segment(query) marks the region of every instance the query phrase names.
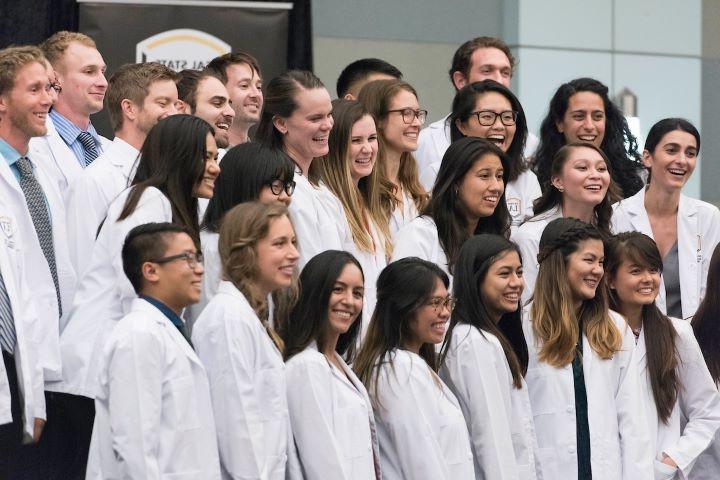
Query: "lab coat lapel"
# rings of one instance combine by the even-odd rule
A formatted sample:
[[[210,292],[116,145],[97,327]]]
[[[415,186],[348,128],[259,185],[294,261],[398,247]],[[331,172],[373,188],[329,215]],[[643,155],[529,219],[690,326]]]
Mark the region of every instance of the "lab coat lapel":
[[[183,353],[194,363],[202,368],[202,364],[187,340],[181,333],[163,313],[154,306],[145,300],[137,301],[136,299],[133,310],[140,310],[150,315],[152,319],[160,324],[167,332]]]
[[[702,236],[699,224],[700,220],[696,203],[681,195],[679,203],[677,221],[679,278],[681,287],[681,299],[683,314],[683,318],[689,318],[699,305],[700,288],[702,267]]]

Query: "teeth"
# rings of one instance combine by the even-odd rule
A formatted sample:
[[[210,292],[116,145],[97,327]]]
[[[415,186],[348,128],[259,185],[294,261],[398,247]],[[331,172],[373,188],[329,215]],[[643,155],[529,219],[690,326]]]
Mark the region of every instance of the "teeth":
[[[669,172],[675,175],[685,175],[685,170],[677,169],[669,169]]]
[[[488,197],[484,197],[484,200],[491,202],[497,202],[499,197],[495,196],[486,196]]]
[[[590,185],[585,187],[586,189],[591,190],[600,191],[602,187],[598,185]]]
[[[333,312],[337,315],[346,318],[351,318],[352,314],[350,312],[334,310]]]
[[[418,133],[416,132],[408,132],[403,134],[403,135],[411,138],[415,138],[415,140],[418,136]]]
[[[578,139],[585,141],[592,141],[597,137],[594,135],[582,135],[577,137],[580,138]]]
[[[216,124],[217,127],[224,130],[228,130],[229,128],[229,124],[221,122]]]

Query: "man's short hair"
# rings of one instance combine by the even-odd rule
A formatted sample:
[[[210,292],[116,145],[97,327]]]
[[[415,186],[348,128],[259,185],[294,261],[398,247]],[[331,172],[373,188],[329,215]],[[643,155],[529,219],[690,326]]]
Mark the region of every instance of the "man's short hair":
[[[57,62],[60,60],[71,43],[76,42],[91,48],[97,48],[94,40],[88,36],[79,32],[61,31],[52,35],[40,44],[41,49],[54,68],[57,68]]]
[[[228,80],[227,73],[227,68],[232,65],[243,64],[250,66],[253,72],[262,78],[260,67],[257,59],[248,53],[237,51],[239,52],[231,52],[215,58],[209,62],[205,69],[213,73],[216,77],[220,79],[223,84],[227,84]]]
[[[0,50],[0,94],[10,91],[14,86],[17,73],[25,66],[34,62],[40,63],[45,69],[45,58],[42,52],[38,47],[30,46],[22,46],[20,47],[11,47]]]
[[[157,62],[148,62],[135,64],[126,64],[122,66],[109,78],[107,91],[105,97],[105,103],[109,116],[112,129],[116,133],[123,125],[123,115],[121,103],[125,99],[130,100],[137,105],[142,106],[152,84],[159,81],[169,81],[176,82],[179,77],[177,73],[165,66]]]
[[[363,80],[373,73],[380,73],[385,74],[400,80],[402,79],[402,72],[397,68],[391,64],[383,60],[375,58],[364,58],[353,62],[346,66],[339,75],[336,85],[336,89],[338,98],[343,98],[349,91],[353,84]]]
[[[511,69],[511,77],[514,72],[516,61],[508,46],[503,40],[493,37],[482,36],[470,40],[462,44],[455,52],[449,72],[450,81],[454,85],[453,73],[457,71],[461,72],[468,79],[471,68],[471,57],[476,50],[483,48],[494,48],[503,52],[508,59]]]
[[[176,83],[178,91],[178,98],[188,105],[192,113],[195,111],[197,103],[197,89],[202,80],[206,78],[216,78],[221,81],[222,81],[215,72],[206,69],[202,71],[189,69],[185,69],[179,72],[179,77]]]
[[[177,234],[184,233],[193,238],[187,228],[176,224],[168,223],[147,223],[134,227],[126,236],[121,253],[124,271],[136,293],[141,293],[144,283],[142,268],[144,263],[161,258],[165,255],[171,240]]]

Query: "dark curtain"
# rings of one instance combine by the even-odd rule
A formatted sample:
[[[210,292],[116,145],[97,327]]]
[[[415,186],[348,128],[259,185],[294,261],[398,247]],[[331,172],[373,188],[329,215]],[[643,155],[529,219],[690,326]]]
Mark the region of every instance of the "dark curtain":
[[[37,44],[54,33],[61,30],[77,30],[79,9],[75,0],[0,0],[0,49],[12,45]],[[288,37],[287,62],[288,68],[312,69],[312,38],[311,15],[311,0],[292,0],[294,5],[289,17],[289,33]],[[260,1],[276,1],[274,0],[256,0]]]

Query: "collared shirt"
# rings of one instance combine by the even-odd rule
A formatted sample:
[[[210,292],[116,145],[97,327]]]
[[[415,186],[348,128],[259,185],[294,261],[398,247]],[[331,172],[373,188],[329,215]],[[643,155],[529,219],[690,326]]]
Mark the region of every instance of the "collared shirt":
[[[190,343],[185,324],[181,318],[170,308],[162,302],[156,298],[145,295],[139,295],[139,297],[145,300],[160,310],[180,332],[186,340]]]
[[[63,140],[73,152],[80,165],[85,168],[85,152],[83,146],[77,137],[83,131],[69,120],[52,109],[49,114],[58,133]],[[90,123],[86,131],[90,133],[95,142],[98,155],[103,152],[101,140],[93,125]]]
[[[24,156],[26,156],[29,151],[24,155],[21,154],[11,146],[4,140],[0,137],[0,155],[7,163],[19,183],[21,178],[21,174],[19,169],[16,164],[17,161]],[[48,218],[52,227],[52,212],[46,195],[45,198],[45,203],[48,213]],[[28,158],[35,171],[35,166],[31,159]]]

